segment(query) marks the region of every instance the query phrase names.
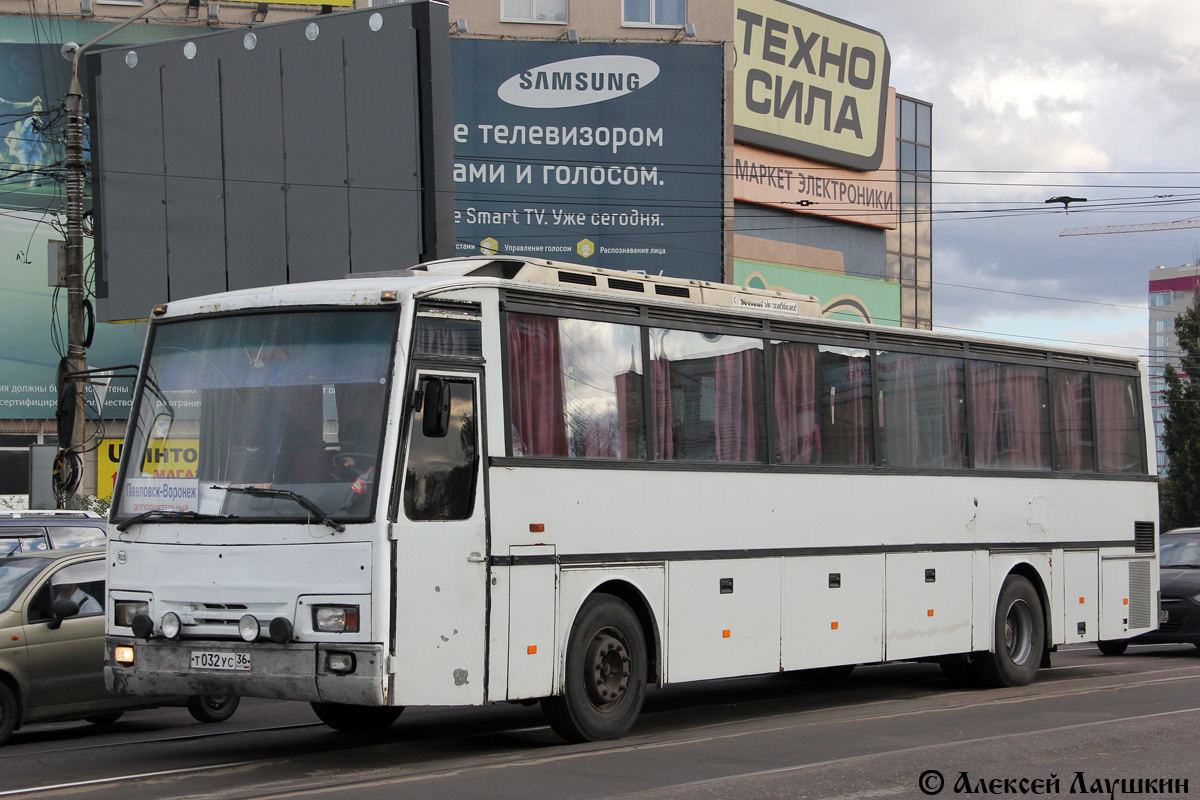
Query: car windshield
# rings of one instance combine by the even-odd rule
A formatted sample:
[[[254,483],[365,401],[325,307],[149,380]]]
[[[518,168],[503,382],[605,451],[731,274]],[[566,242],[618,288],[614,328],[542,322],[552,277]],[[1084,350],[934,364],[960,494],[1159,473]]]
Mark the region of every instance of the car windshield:
[[[330,517],[363,520],[373,507],[375,462],[380,452],[398,318],[397,306],[249,313],[164,322],[153,328],[148,361],[141,376],[128,453],[121,454],[122,474],[114,494],[114,523],[140,516],[137,522],[225,517],[291,520],[310,518],[312,513],[286,493],[301,495]],[[271,497],[228,491],[230,487],[284,490]]]
[[[2,558],[0,562],[0,612],[8,610],[15,599],[28,584],[48,565],[52,562],[53,558]]]
[[[1174,567],[1178,568],[1187,567],[1200,568],[1200,531],[1195,533],[1183,534],[1166,534],[1161,537],[1160,548],[1160,566],[1165,568]]]

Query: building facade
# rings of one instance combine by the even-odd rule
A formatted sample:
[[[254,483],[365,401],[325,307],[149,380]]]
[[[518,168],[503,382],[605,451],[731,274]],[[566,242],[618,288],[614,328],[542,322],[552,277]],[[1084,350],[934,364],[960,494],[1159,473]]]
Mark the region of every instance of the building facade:
[[[1200,265],[1193,264],[1170,268],[1161,266],[1149,272],[1149,287],[1148,294],[1149,316],[1150,392],[1155,436],[1158,474],[1165,475],[1168,465],[1162,442],[1163,428],[1167,410],[1162,395],[1165,390],[1165,369],[1169,365],[1179,368],[1181,352],[1174,325],[1175,318],[1195,305],[1200,287]]]

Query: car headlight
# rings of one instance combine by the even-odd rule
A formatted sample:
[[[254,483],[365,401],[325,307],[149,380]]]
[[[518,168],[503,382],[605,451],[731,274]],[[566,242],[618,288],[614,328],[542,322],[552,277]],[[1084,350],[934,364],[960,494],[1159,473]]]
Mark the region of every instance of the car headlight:
[[[134,617],[140,614],[148,614],[148,602],[141,601],[116,600],[114,606],[114,624],[119,627],[131,627],[132,621]]]
[[[320,632],[331,632],[338,633],[359,631],[359,606],[313,606],[313,622],[314,630]]]

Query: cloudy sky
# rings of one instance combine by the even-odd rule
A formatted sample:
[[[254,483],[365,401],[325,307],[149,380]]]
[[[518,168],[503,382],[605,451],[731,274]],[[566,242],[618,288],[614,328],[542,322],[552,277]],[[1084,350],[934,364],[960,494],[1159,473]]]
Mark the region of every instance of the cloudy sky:
[[[933,103],[934,231],[934,326],[1112,347],[1119,352],[1144,355],[1147,348],[1146,294],[1149,269],[1193,263],[1200,257],[1200,227],[1176,231],[1059,237],[1064,228],[1200,220],[1200,2],[1193,0],[1019,0],[965,3],[959,0],[800,0],[800,4],[880,32],[892,56],[891,84],[900,93]],[[1060,194],[1088,198],[1068,213],[1043,201]]]

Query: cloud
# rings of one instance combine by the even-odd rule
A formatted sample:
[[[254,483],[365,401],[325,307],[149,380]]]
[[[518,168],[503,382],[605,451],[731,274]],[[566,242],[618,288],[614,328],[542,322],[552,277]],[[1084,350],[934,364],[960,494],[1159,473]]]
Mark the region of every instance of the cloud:
[[[1145,305],[1149,269],[1192,262],[1200,246],[1200,228],[1174,232],[1059,237],[1062,229],[1173,221],[1200,216],[1200,131],[1200,4],[1190,0],[1009,0],[1003,3],[965,3],[946,0],[813,0],[801,4],[882,33],[892,55],[891,82],[898,92],[933,103],[934,232],[933,237],[934,325],[1031,333],[1040,324],[1053,338],[1077,336],[1089,343],[1131,342],[1140,307]],[[1063,194],[1088,198],[1089,203],[1073,205],[1069,214],[1045,199]],[[1140,340],[1144,348],[1146,316],[1142,311]]]

